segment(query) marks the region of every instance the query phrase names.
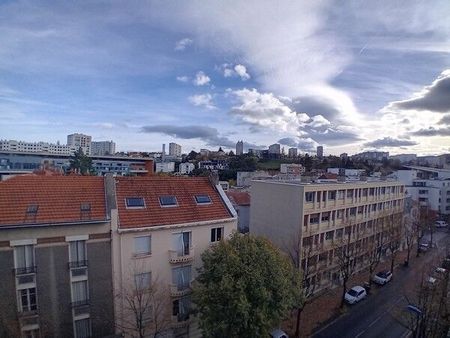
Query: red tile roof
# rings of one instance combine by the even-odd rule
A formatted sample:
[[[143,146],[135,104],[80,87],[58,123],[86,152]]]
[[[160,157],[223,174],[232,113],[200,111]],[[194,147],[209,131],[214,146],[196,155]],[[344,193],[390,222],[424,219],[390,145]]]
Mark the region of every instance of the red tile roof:
[[[155,176],[151,177],[116,177],[116,193],[119,216],[119,228],[125,228],[144,227],[149,226],[177,224],[224,219],[232,217],[216,188],[212,185],[207,177],[162,177]],[[126,199],[132,197],[140,197],[144,198],[146,207],[141,209],[136,208],[134,209],[126,208]],[[174,207],[161,207],[159,201],[159,196],[172,195],[176,197],[178,206]],[[194,195],[209,195],[213,203],[202,205],[197,205]]]
[[[104,220],[107,219],[104,186],[104,181],[102,177],[86,176],[48,176],[22,175],[0,182],[0,227],[7,225],[42,224]],[[37,205],[38,209],[36,214],[26,213],[29,205]],[[90,204],[91,212],[80,212],[81,204]]]
[[[232,203],[236,205],[243,206],[249,206],[250,204],[250,196],[249,192],[228,190],[226,193]]]

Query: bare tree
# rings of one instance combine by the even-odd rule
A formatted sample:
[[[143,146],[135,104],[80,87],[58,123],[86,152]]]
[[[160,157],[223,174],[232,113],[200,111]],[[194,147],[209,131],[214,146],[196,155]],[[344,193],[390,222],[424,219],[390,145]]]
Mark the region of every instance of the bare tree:
[[[411,251],[416,243],[419,244],[416,241],[417,237],[418,225],[419,220],[418,219],[418,210],[412,210],[405,215],[402,225],[402,237],[403,237],[407,252],[406,263],[409,264]]]
[[[402,227],[403,217],[401,213],[397,213],[389,216],[390,217],[385,218],[386,222],[387,248],[389,249],[390,253],[391,266],[390,267],[391,273],[394,273],[394,267],[396,256],[400,248],[401,233]]]
[[[131,337],[135,337],[144,338],[150,335],[155,338],[169,329],[171,324],[170,301],[168,287],[164,287],[162,283],[158,282],[158,278],[152,278],[151,273],[147,272],[141,272],[144,270],[134,265],[132,277],[121,291],[115,296],[122,302],[123,306],[121,317],[117,320],[116,325],[122,332]]]
[[[372,222],[372,230],[371,235],[372,236],[368,237],[366,251],[367,262],[368,272],[368,284],[371,285],[374,272],[381,260],[384,245],[385,241],[384,230],[384,224],[382,219],[378,218]]]

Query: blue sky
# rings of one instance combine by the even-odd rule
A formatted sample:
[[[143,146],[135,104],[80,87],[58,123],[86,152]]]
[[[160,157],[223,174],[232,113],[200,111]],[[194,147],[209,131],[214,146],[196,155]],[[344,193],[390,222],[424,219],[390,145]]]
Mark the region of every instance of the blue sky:
[[[263,147],[280,141],[286,148],[293,146],[303,151],[312,151],[320,143],[328,154],[376,149],[398,153],[436,154],[450,151],[450,1],[440,1],[319,1],[207,1],[138,1],[122,2],[108,1],[76,2],[4,1],[0,5],[0,138],[33,141],[65,142],[67,133],[79,132],[92,135],[94,140],[115,140],[119,150],[157,151],[162,143],[175,142],[182,144],[184,150],[222,147],[231,149],[237,140],[244,140],[246,147]]]

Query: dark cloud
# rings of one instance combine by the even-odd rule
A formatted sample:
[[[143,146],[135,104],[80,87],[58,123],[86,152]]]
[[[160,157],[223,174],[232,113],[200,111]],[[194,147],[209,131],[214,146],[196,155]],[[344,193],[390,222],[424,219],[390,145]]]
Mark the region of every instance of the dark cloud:
[[[389,137],[385,137],[385,138],[375,140],[364,144],[365,147],[374,148],[396,147],[401,147],[417,145],[418,143],[414,141],[403,139],[397,139]]]
[[[293,138],[288,137],[286,138],[279,139],[277,143],[291,147],[297,147],[298,142],[297,140]]]
[[[182,139],[200,139],[204,141],[207,145],[214,146],[221,146],[229,148],[234,148],[236,143],[228,138],[227,137],[219,136],[218,132],[219,131],[215,128],[204,126],[194,126],[196,125],[182,127],[167,125],[155,125],[153,126],[144,126],[141,128],[142,132],[147,133],[160,133],[174,137]]]
[[[306,152],[314,151],[316,146],[316,144],[313,140],[305,138],[298,138],[298,139],[290,137],[286,137],[279,140],[278,139],[278,143],[291,147],[299,148],[300,149]]]
[[[450,114],[446,115],[444,115],[438,123],[438,124],[449,125],[450,125]]]
[[[450,136],[450,127],[440,128],[429,127],[428,129],[421,129],[410,133],[410,135],[417,136]]]
[[[450,70],[446,70],[429,86],[424,88],[423,96],[407,100],[395,102],[391,105],[395,108],[410,110],[425,110],[444,113],[446,112],[450,112]]]
[[[324,116],[328,120],[333,121],[337,119],[341,112],[330,103],[329,102],[325,102],[323,98],[315,97],[297,97],[291,101],[283,100],[283,101],[288,107],[294,111],[301,113],[302,112],[306,113],[311,116],[314,115],[320,115]]]
[[[353,132],[340,130],[336,128],[329,127],[323,128],[317,128],[303,127],[298,129],[306,133],[306,136],[312,139],[320,144],[329,145],[343,145],[356,142],[362,140],[357,134]]]

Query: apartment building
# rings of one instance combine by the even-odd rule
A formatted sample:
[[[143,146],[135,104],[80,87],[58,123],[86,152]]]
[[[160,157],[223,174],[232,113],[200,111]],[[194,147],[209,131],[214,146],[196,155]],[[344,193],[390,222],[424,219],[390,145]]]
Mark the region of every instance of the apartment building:
[[[289,158],[293,158],[298,157],[298,149],[296,148],[289,148],[288,151],[288,156]]]
[[[185,175],[189,174],[190,173],[195,169],[195,165],[194,164],[189,162],[184,162],[186,163],[181,163],[180,162],[179,169],[180,174]]]
[[[11,140],[0,140],[0,151],[22,152],[39,153],[45,153],[63,155],[71,155],[79,149],[73,146],[63,145],[62,146],[59,142],[55,144],[46,142],[30,142]]]
[[[116,144],[112,140],[110,141],[95,141],[91,142],[91,155],[96,156],[103,156],[114,155],[116,151]]]
[[[244,144],[242,140],[236,143],[236,155],[239,156],[244,154]]]
[[[91,136],[79,133],[75,133],[67,136],[67,145],[72,147],[76,147],[78,149],[81,147],[84,153],[84,154],[89,155],[91,154],[91,144],[92,138]]]
[[[383,222],[403,214],[405,189],[404,185],[396,181],[303,183],[292,181],[253,181],[251,189],[250,233],[267,237],[276,245],[286,252],[299,251],[303,270],[307,267],[314,272],[311,277],[311,282],[317,285],[316,291],[331,285],[339,280],[339,273],[336,260],[336,251],[343,237],[348,235],[353,243],[363,249],[370,243],[384,235]],[[362,269],[366,267],[367,252],[362,251],[360,256],[354,258],[358,264],[357,268]],[[305,257],[305,252],[312,253],[312,256]]]
[[[174,143],[169,143],[169,156],[180,157],[181,157],[182,153],[182,149],[181,145]]]
[[[114,333],[110,224],[104,190],[104,180],[100,177],[47,176],[21,175],[0,183],[0,337],[104,337]]]
[[[191,313],[191,283],[201,265],[201,253],[215,243],[229,236],[237,227],[237,220],[235,212],[220,186],[212,183],[208,178],[200,177],[108,177],[107,189],[117,204],[112,211],[113,260],[115,303],[115,313],[117,324],[116,333],[129,337],[136,335],[136,325],[128,325],[136,322],[136,312],[131,309],[138,302],[137,307],[142,315],[140,322],[146,334],[158,332],[165,337],[197,337],[201,336],[194,317]],[[146,298],[135,298],[143,288],[152,289],[151,293],[157,295],[152,298],[148,309],[138,301]]]

